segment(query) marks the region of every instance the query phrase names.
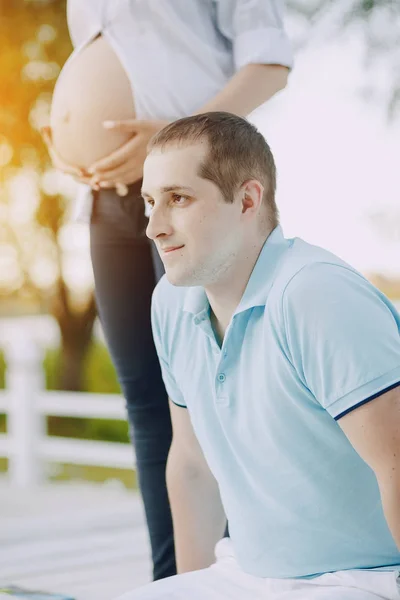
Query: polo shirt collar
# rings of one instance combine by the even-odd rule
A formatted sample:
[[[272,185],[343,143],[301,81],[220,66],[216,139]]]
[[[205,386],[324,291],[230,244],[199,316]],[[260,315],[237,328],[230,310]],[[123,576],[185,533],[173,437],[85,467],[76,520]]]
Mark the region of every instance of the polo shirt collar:
[[[266,304],[268,295],[273,283],[276,270],[279,262],[283,255],[290,245],[290,241],[284,238],[281,226],[279,224],[271,233],[264,244],[254,267],[241,300],[235,312],[237,314],[255,306],[262,306]],[[188,288],[185,298],[183,310],[192,314],[200,319],[208,313],[209,309],[209,302],[205,291],[203,287],[198,286]]]

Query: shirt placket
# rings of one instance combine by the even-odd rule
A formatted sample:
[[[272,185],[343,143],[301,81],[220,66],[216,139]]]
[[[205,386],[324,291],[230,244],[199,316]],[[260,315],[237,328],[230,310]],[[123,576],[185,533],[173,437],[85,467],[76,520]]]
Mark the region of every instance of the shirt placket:
[[[230,380],[233,375],[229,366],[230,357],[229,354],[229,348],[232,348],[232,343],[235,333],[237,323],[236,322],[237,315],[234,315],[226,331],[221,349],[219,351],[219,361],[216,366],[215,387],[215,394],[216,404],[221,407],[226,407],[230,405],[231,401],[231,392],[230,392],[232,381]],[[217,347],[218,347],[215,341],[214,342]]]

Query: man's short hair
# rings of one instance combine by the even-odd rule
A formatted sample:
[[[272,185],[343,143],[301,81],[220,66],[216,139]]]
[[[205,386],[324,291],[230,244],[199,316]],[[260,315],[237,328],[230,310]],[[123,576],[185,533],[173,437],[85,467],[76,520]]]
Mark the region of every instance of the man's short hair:
[[[276,168],[274,159],[269,146],[262,134],[248,120],[226,112],[209,112],[180,119],[166,126],[151,139],[148,145],[148,153],[157,148],[163,149],[169,145],[177,145],[198,142],[206,138],[208,145],[208,154],[199,171],[200,176],[215,183],[220,189],[226,202],[233,202],[235,191],[246,181],[250,179],[257,179],[264,187],[264,193],[263,200],[268,208],[268,217],[269,223],[273,228],[278,224],[279,216],[275,200],[276,182]]]

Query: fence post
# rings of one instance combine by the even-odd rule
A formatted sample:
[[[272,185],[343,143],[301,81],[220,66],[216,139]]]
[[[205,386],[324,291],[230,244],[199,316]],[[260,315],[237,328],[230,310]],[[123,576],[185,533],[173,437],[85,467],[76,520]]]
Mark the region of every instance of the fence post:
[[[33,339],[16,330],[5,346],[6,374],[5,385],[10,400],[7,418],[7,430],[11,446],[11,452],[9,460],[9,474],[11,484],[21,488],[25,488],[40,483],[44,477],[44,470],[39,453],[39,444],[45,433],[45,419],[37,410],[37,401],[39,396],[45,388],[43,365],[43,350]]]

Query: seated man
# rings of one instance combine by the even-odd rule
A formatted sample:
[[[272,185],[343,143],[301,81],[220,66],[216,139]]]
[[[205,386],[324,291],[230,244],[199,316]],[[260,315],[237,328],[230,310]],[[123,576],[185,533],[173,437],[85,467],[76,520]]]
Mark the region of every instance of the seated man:
[[[400,559],[400,317],[389,300],[352,267],[329,252],[298,239],[286,239],[280,228],[275,200],[276,174],[273,156],[263,136],[248,121],[227,113],[207,113],[171,123],[152,139],[144,168],[143,195],[152,210],[146,235],[155,240],[166,270],[153,295],[152,323],[163,376],[170,396],[174,433],[167,474],[177,545],[178,575],[124,595],[125,600],[175,599],[180,600],[392,600],[400,598],[398,582]],[[228,519],[231,536],[216,543],[216,561],[211,566],[210,547],[224,531],[224,513]]]

